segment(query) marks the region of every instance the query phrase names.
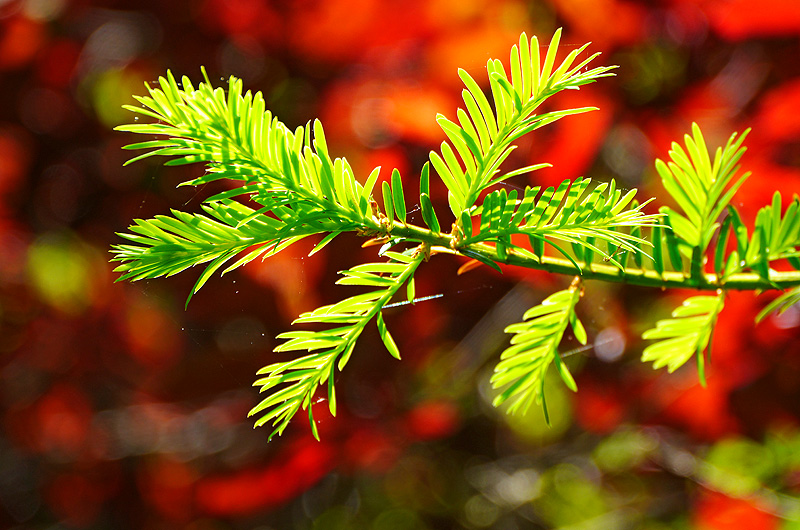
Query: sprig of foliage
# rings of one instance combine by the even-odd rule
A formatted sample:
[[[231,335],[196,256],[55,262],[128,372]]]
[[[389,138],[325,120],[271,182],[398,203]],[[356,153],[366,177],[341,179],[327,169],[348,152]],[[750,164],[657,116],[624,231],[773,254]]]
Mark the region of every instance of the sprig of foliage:
[[[682,244],[703,253],[707,249],[719,224],[717,220],[730,202],[736,192],[751,173],[747,172],[734,183],[730,185],[739,169],[737,163],[746,150],[742,144],[749,132],[749,128],[743,135],[732,134],[724,148],[717,148],[712,164],[705,141],[698,125],[694,123],[692,127],[693,136],[685,135],[686,150],[675,141],[669,154],[672,161],[666,163],[659,159],[656,160],[656,168],[661,177],[664,186],[683,211],[683,215],[668,207],[664,209],[672,229]]]
[[[396,358],[400,358],[399,350],[384,321],[381,310],[407,282],[413,281],[413,275],[423,258],[424,254],[386,252],[389,262],[363,264],[339,273],[343,275],[336,284],[376,287],[374,291],[353,296],[332,305],[327,305],[301,315],[293,324],[324,324],[335,326],[324,330],[300,330],[283,333],[277,337],[286,341],[275,348],[275,352],[301,351],[306,350],[308,354],[293,360],[270,364],[258,371],[258,375],[266,375],[254,383],[262,392],[272,392],[250,411],[249,416],[259,415],[255,425],[260,426],[271,422],[274,429],[270,437],[283,432],[291,419],[301,409],[307,409],[313,435],[319,438],[313,415],[313,398],[318,386],[327,383],[327,399],[330,413],[336,416],[337,404],[334,383],[335,369],[342,370],[352,354],[359,336],[369,322],[375,318],[381,338],[389,353]]]
[[[339,282],[374,289],[302,315],[295,323],[329,325],[327,329],[290,331],[276,351],[306,351],[300,358],[267,365],[256,383],[267,396],[251,412],[259,425],[270,423],[279,435],[298,411],[307,408],[314,435],[313,400],[318,386],[328,383],[328,406],[335,415],[334,373],[345,366],[365,325],[374,318],[388,352],[399,358],[399,350],[380,312],[404,284],[413,300],[413,276],[424,260],[437,253],[458,254],[501,271],[501,263],[575,276],[661,288],[674,287],[716,291],[716,296],[694,296],[644,336],[661,341],[645,348],[643,359],[673,371],[695,354],[702,379],[705,359],[726,289],[791,289],[767,306],[759,318],[776,309],[783,310],[800,299],[800,201],[796,197],[784,212],[780,193],[759,212],[751,236],[731,200],[748,175],[737,176],[748,130],[731,138],[711,156],[699,127],[695,123],[683,146],[673,143],[668,162],[656,161],[656,168],[677,209],[664,206],[659,214],[644,212],[649,201],[636,201],[634,189],[624,193],[612,182],[595,184],[583,177],[543,190],[538,186],[508,192],[504,181],[549,165],[545,163],[516,168],[504,167],[519,138],[564,117],[596,109],[576,108],[540,112],[543,103],[564,89],[576,89],[612,74],[613,66],[589,67],[598,54],[579,60],[588,45],[574,49],[558,64],[560,29],[541,56],[538,38],[522,34],[510,57],[510,74],[498,59],[487,62],[489,98],[479,83],[462,69],[464,108],[457,111],[455,121],[436,116],[447,139],[420,170],[418,203],[424,226],[409,222],[403,178],[395,168],[388,179],[381,179],[381,167],[358,179],[346,159],[331,157],[320,121],[291,130],[271,114],[261,93],[243,92],[242,82],[231,76],[226,90],[213,87],[208,77],[195,88],[186,76],[178,83],[171,72],[128,110],[156,121],[122,126],[119,130],[155,137],[126,147],[146,151],[128,163],[155,155],[171,157],[164,165],[205,164],[205,173],[183,184],[195,186],[224,179],[232,187],[203,201],[201,213],[173,212],[136,222],[121,236],[129,241],[111,248],[122,281],[175,275],[198,264],[204,266],[189,298],[216,272],[225,273],[258,258],[266,259],[305,237],[317,237],[314,254],[345,231],[374,239],[389,262],[360,264],[344,272]],[[536,401],[544,404],[543,382],[549,365],[554,363],[566,384],[574,390],[575,382],[558,355],[557,347],[569,323],[580,343],[588,338],[574,311],[581,292],[576,283],[528,311],[523,322],[507,327],[514,336],[491,381],[501,392],[495,403],[510,402],[509,410],[524,410]],[[436,213],[430,185],[432,167],[447,189],[452,223]],[[779,270],[786,259],[795,270]],[[714,273],[705,269],[713,256]]]
[[[349,164],[343,157],[334,159],[329,155],[323,128],[319,121],[291,131],[267,110],[261,92],[242,94],[242,80],[231,77],[227,93],[220,88],[214,89],[208,79],[195,90],[185,75],[179,87],[172,73],[159,80],[159,88],[147,87],[150,97],[135,97],[143,106],[126,106],[127,110],[157,119],[157,123],[122,125],[118,130],[167,138],[128,145],[125,149],[147,149],[146,153],[131,159],[128,163],[156,155],[174,157],[164,165],[180,165],[200,162],[206,164],[206,174],[181,185],[198,186],[221,179],[239,181],[238,186],[205,200],[204,210],[216,217],[224,216],[230,229],[218,227],[233,237],[256,244],[262,243],[260,252],[251,253],[239,266],[267,252],[274,252],[310,235],[326,233],[332,235],[323,240],[323,246],[343,231],[378,230],[381,225],[372,205],[372,190],[378,178],[379,168],[372,172],[364,185],[357,181]],[[117,259],[125,264],[117,270],[125,272],[140,268],[138,264],[126,264],[141,259],[152,261],[152,255],[176,252],[191,253],[195,248],[158,247],[164,242],[180,246],[184,241],[170,241],[162,235],[148,241],[136,240],[138,244],[153,248],[151,252],[137,254],[130,248],[115,248]],[[260,206],[245,216],[236,215],[233,223],[228,223],[231,209],[244,210],[230,199],[242,196]],[[177,229],[177,224],[187,225],[189,219],[176,215],[177,222],[161,217],[156,225],[168,224]],[[222,264],[215,262],[208,268],[215,270]],[[198,225],[206,219],[197,217],[194,224]],[[140,227],[144,227],[153,223],[139,222]],[[230,260],[234,253],[224,255]]]
[[[725,263],[724,275],[727,276],[744,269],[752,270],[765,280],[770,278],[772,262],[785,259],[796,269],[800,269],[800,263],[798,247],[800,243],[800,213],[797,208],[800,201],[796,196],[782,216],[781,213],[782,195],[776,191],[771,204],[761,208],[757,214],[752,235],[748,238],[748,230],[735,208],[729,206],[729,215],[723,224],[723,232],[720,239],[728,237],[727,227],[735,237],[736,249],[730,255],[726,263],[718,257],[720,264]]]
[[[134,243],[115,245],[112,250],[115,255],[112,261],[123,262],[114,271],[123,273],[119,280],[135,280],[174,275],[196,265],[209,263],[191,290],[187,303],[212,275],[235,257],[245,252],[244,256],[223,270],[224,274],[260,256],[265,258],[275,254],[301,238],[319,231],[313,229],[313,221],[304,225],[305,233],[300,229],[289,230],[280,219],[257,214],[255,210],[236,201],[223,199],[201,205],[208,215],[187,213],[173,210],[171,216],[161,215],[149,220],[137,219],[130,229],[132,233],[118,234]]]
[[[510,248],[537,261],[542,253],[535,251],[547,243],[568,259],[580,270],[580,265],[555,242],[559,241],[582,247],[597,253],[621,268],[621,263],[595,245],[600,241],[634,253],[642,252],[640,245],[649,243],[640,237],[617,230],[622,227],[649,226],[658,221],[659,215],[646,215],[641,211],[647,203],[631,206],[636,190],[631,190],[623,196],[621,190],[617,189],[614,181],[599,184],[587,193],[591,179],[578,178],[574,181],[564,180],[557,188],[549,187],[539,195],[540,187],[526,187],[520,200],[516,189],[507,193],[505,189],[496,190],[488,194],[476,212],[480,217],[480,225],[476,233],[472,234],[474,227],[470,226],[464,240],[465,244],[487,241],[493,242],[501,259],[508,254],[506,249]],[[513,243],[511,237],[518,234],[527,236],[535,253]]]
[[[656,327],[643,332],[643,339],[655,339],[660,341],[646,347],[642,354],[642,362],[652,362],[655,369],[666,366],[670,374],[684,364],[695,354],[700,381],[705,385],[705,356],[709,349],[714,326],[718,316],[724,306],[724,293],[718,292],[716,296],[695,296],[687,299],[671,313],[673,318],[657,321]]]
[[[525,413],[534,402],[543,405],[545,417],[549,424],[549,419],[544,392],[545,376],[551,363],[554,363],[564,383],[573,391],[577,391],[577,386],[573,377],[558,353],[558,346],[569,324],[577,340],[585,345],[587,341],[587,335],[584,327],[575,313],[575,307],[581,295],[580,282],[576,280],[568,289],[557,292],[547,298],[540,304],[526,311],[523,317],[523,322],[512,324],[505,328],[505,332],[515,334],[511,339],[511,346],[503,351],[491,379],[493,388],[502,390],[492,402],[495,407],[509,401],[508,411]]]
[[[458,109],[456,123],[439,114],[436,120],[450,141],[441,143],[441,154],[431,150],[430,161],[447,187],[450,209],[458,221],[464,211],[474,215],[473,207],[482,191],[511,177],[549,166],[549,164],[539,164],[516,169],[498,176],[501,165],[515,148],[513,142],[532,131],[570,115],[596,110],[592,107],[570,109],[535,114],[536,110],[551,96],[565,89],[575,89],[610,75],[614,65],[585,69],[600,53],[594,54],[577,64],[575,62],[588,46],[587,44],[572,51],[559,66],[555,66],[561,33],[560,29],[555,32],[543,61],[540,57],[538,38],[534,36],[529,42],[526,33],[521,34],[519,44],[512,47],[510,60],[511,76],[510,80],[501,60],[491,59],[486,63],[490,89],[494,105],[490,103],[480,86],[465,70],[460,69],[458,73],[465,85],[462,95],[466,109]]]

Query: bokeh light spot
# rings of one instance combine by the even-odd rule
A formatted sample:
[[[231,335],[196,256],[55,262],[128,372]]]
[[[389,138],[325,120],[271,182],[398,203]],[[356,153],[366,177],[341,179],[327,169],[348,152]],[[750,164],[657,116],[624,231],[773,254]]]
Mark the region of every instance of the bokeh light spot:
[[[90,271],[90,262],[81,246],[66,236],[49,232],[37,239],[29,248],[27,260],[27,270],[30,283],[43,301],[57,309],[69,314],[79,314],[89,305],[91,292]]]
[[[594,348],[596,356],[601,360],[605,362],[613,362],[619,360],[622,356],[625,350],[626,342],[625,336],[622,331],[615,327],[608,327],[599,332],[594,342]]]
[[[464,509],[466,518],[469,523],[476,527],[488,527],[495,523],[500,514],[500,508],[482,495],[473,495],[465,504]]]
[[[23,12],[30,18],[35,20],[44,21],[52,20],[58,17],[64,9],[66,5],[66,0],[25,0],[23,6]]]
[[[111,69],[98,74],[93,79],[91,86],[91,103],[100,121],[109,128],[128,122],[130,118],[130,113],[121,107],[125,104],[137,104],[131,95],[141,92],[142,78],[136,73],[124,70]]]

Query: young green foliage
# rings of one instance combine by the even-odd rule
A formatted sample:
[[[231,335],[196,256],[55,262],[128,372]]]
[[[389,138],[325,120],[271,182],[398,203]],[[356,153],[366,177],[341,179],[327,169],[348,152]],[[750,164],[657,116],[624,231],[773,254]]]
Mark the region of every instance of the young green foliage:
[[[797,248],[800,243],[800,215],[797,208],[800,203],[796,195],[782,216],[781,211],[782,202],[780,192],[776,191],[771,204],[761,208],[758,213],[755,221],[752,237],[747,241],[747,229],[743,225],[738,215],[732,216],[734,228],[746,243],[739,248],[739,255],[744,258],[744,266],[754,271],[765,279],[769,279],[770,264],[778,260],[787,259],[796,269],[800,268],[800,252]]]
[[[540,187],[526,187],[520,199],[515,189],[508,194],[504,188],[487,194],[481,206],[475,208],[475,213],[480,215],[481,221],[478,233],[466,238],[464,243],[490,242],[494,243],[501,261],[505,261],[507,247],[536,261],[537,256],[526,249],[511,242],[513,234],[521,234],[532,240],[539,240],[551,246],[568,259],[580,270],[580,266],[557,242],[569,243],[578,248],[583,247],[602,256],[619,267],[623,267],[614,257],[596,246],[598,240],[635,253],[643,252],[640,245],[650,245],[647,241],[617,228],[650,226],[658,221],[659,215],[646,215],[642,210],[648,202],[630,207],[636,190],[632,190],[623,196],[613,180],[609,184],[601,183],[588,192],[590,179],[579,178],[574,181],[565,180],[556,188],[551,187],[539,193]]]
[[[658,321],[655,327],[644,332],[642,338],[660,341],[646,347],[642,354],[642,362],[652,362],[655,369],[666,366],[670,374],[695,355],[697,363],[698,375],[705,386],[705,355],[709,348],[715,322],[724,305],[724,293],[719,292],[714,296],[695,296],[687,299],[671,313],[673,318]]]
[[[494,407],[509,401],[508,412],[526,412],[533,403],[542,404],[548,423],[549,419],[544,393],[545,376],[550,365],[554,363],[564,383],[573,391],[577,391],[577,386],[572,376],[558,353],[558,346],[568,325],[572,327],[575,337],[580,343],[585,345],[587,341],[587,334],[582,324],[575,314],[575,307],[581,295],[580,282],[574,282],[571,287],[550,296],[540,304],[526,311],[521,322],[506,327],[505,332],[514,334],[511,340],[511,346],[503,351],[491,379],[492,388],[503,390],[493,400]]]
[[[149,220],[138,219],[130,228],[131,234],[118,234],[135,244],[121,244],[113,246],[114,260],[123,263],[114,270],[123,273],[119,280],[134,280],[174,275],[192,266],[210,262],[197,280],[187,300],[203,286],[210,276],[239,254],[248,251],[243,257],[225,269],[223,274],[261,256],[267,257],[276,253],[303,236],[297,235],[283,239],[284,227],[279,220],[266,216],[253,216],[254,210],[238,202],[226,199],[202,205],[208,215],[186,213],[174,210],[171,216],[161,215]]]
[[[600,54],[595,54],[575,64],[578,58],[588,46],[587,44],[571,51],[558,67],[554,69],[561,33],[559,28],[552,38],[544,61],[540,62],[538,38],[534,37],[529,41],[525,33],[521,33],[519,45],[513,46],[510,59],[511,75],[510,81],[501,60],[491,59],[486,64],[493,104],[485,95],[479,84],[464,70],[458,70],[465,87],[462,96],[466,110],[458,109],[456,123],[439,114],[437,121],[450,142],[442,142],[441,153],[431,151],[429,160],[448,189],[450,208],[457,220],[465,210],[474,216],[473,208],[482,191],[514,176],[550,166],[539,164],[516,169],[499,175],[501,165],[515,148],[513,142],[526,134],[566,116],[596,110],[595,108],[576,108],[536,114],[537,109],[550,97],[564,89],[574,89],[611,75],[612,67],[585,68]]]
[[[800,201],[796,197],[783,212],[780,193],[759,212],[751,236],[731,200],[748,175],[737,177],[745,134],[735,134],[711,157],[699,127],[694,125],[683,146],[673,143],[669,162],[657,161],[656,169],[678,209],[663,207],[660,214],[645,213],[647,202],[635,200],[636,189],[623,193],[613,181],[594,185],[589,179],[564,180],[558,187],[507,189],[504,181],[549,165],[544,163],[515,168],[504,167],[519,138],[562,118],[596,109],[580,108],[539,112],[543,103],[564,89],[576,89],[612,74],[613,66],[588,67],[598,54],[579,60],[588,45],[574,49],[558,64],[560,29],[541,56],[538,38],[523,35],[510,52],[510,74],[498,59],[487,62],[489,98],[475,79],[461,69],[463,108],[456,112],[456,121],[435,117],[448,139],[420,170],[419,198],[406,196],[398,169],[381,181],[379,166],[364,178],[356,176],[347,160],[330,154],[323,126],[318,120],[291,130],[271,114],[261,93],[243,92],[242,81],[231,76],[226,90],[213,87],[208,77],[195,88],[186,76],[178,83],[170,72],[127,110],[155,120],[117,128],[149,137],[125,148],[146,151],[128,163],[156,155],[170,157],[164,165],[205,164],[205,173],[183,184],[198,186],[224,178],[231,188],[204,200],[201,213],[179,212],[136,221],[122,237],[128,241],[111,247],[121,281],[174,275],[197,265],[203,266],[189,299],[219,270],[223,274],[258,258],[265,259],[306,237],[317,238],[311,256],[343,233],[352,232],[383,245],[378,253],[389,261],[352,266],[337,283],[365,287],[370,290],[300,316],[295,323],[324,327],[287,332],[275,352],[304,351],[301,357],[272,363],[260,370],[257,385],[266,396],[251,412],[258,425],[271,424],[273,436],[284,432],[295,413],[307,409],[314,434],[313,404],[318,387],[326,384],[329,411],[336,414],[335,371],[345,366],[364,328],[372,319],[389,354],[400,359],[400,348],[386,326],[382,311],[405,284],[407,301],[416,301],[415,273],[424,261],[441,252],[463,256],[501,271],[501,264],[545,270],[566,275],[661,288],[674,287],[716,291],[716,296],[694,296],[644,336],[661,341],[646,347],[642,358],[673,371],[695,354],[702,379],[714,324],[723,306],[725,289],[791,289],[766,306],[759,319],[774,310],[784,310],[800,298]],[[581,293],[578,281],[526,312],[524,321],[507,327],[514,336],[496,368],[491,384],[500,391],[495,404],[509,402],[509,411],[524,410],[537,401],[545,405],[543,378],[552,363],[571,390],[577,387],[556,349],[569,325],[583,345],[589,337],[573,311]],[[445,186],[452,219],[437,215],[431,187],[431,166]],[[412,224],[417,204],[424,226]],[[714,274],[704,270],[709,255],[714,259]],[[795,270],[778,270],[781,261],[788,261]]]
[[[677,270],[681,270],[679,251],[684,252],[691,261],[691,276],[700,278],[705,254],[719,225],[717,221],[739,188],[749,176],[748,171],[731,185],[739,169],[738,162],[746,150],[742,144],[750,130],[746,130],[742,135],[732,134],[724,148],[717,148],[712,162],[701,131],[695,122],[692,126],[692,135],[684,135],[686,149],[674,142],[669,153],[671,161],[667,163],[657,159],[656,168],[661,177],[664,186],[685,214],[664,206],[662,210],[666,215],[668,225],[677,238],[677,245],[671,241],[668,248],[672,250],[670,257]]]
[[[372,287],[376,290],[350,297],[335,304],[324,306],[301,315],[293,324],[324,324],[331,326],[324,330],[300,330],[283,333],[276,338],[287,340],[275,348],[276,353],[291,351],[307,351],[306,355],[293,360],[272,363],[257,372],[264,377],[257,380],[253,385],[261,387],[260,392],[271,393],[250,411],[249,416],[259,415],[255,426],[271,423],[274,429],[270,437],[282,434],[292,417],[301,409],[307,409],[312,431],[318,439],[318,435],[313,415],[313,399],[318,386],[327,383],[327,400],[331,415],[336,415],[335,371],[343,369],[352,354],[359,336],[369,322],[375,317],[380,335],[389,353],[399,359],[399,350],[384,321],[381,310],[413,275],[423,258],[422,254],[387,252],[388,262],[362,264],[342,272],[337,284]]]
[[[325,245],[342,231],[369,230],[380,226],[370,207],[372,175],[366,188],[356,180],[346,159],[330,157],[321,123],[317,121],[292,132],[267,111],[261,93],[242,95],[242,81],[231,77],[227,94],[221,89],[213,89],[208,79],[195,90],[185,76],[180,89],[172,73],[158,82],[160,88],[147,87],[150,97],[136,97],[143,107],[125,106],[131,111],[155,118],[159,122],[120,126],[120,130],[166,138],[129,145],[126,149],[145,149],[149,151],[128,162],[156,155],[178,157],[167,160],[166,165],[206,162],[206,174],[183,184],[197,186],[219,179],[239,181],[239,186],[206,199],[203,208],[210,216],[191,215],[173,211],[173,217],[161,216],[149,221],[140,220],[130,229],[135,234],[120,234],[136,245],[114,245],[115,260],[122,263],[116,270],[124,273],[121,279],[137,279],[171,275],[193,265],[210,262],[193,289],[193,295],[215,271],[244,251],[249,252],[224,271],[228,271],[261,256],[266,257],[305,237],[326,233]],[[242,195],[260,207],[255,210],[233,199]]]

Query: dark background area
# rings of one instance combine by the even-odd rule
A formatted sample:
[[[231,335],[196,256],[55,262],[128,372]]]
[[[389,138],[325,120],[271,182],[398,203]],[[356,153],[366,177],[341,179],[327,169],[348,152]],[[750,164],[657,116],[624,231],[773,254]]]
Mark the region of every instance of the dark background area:
[[[376,332],[364,335],[338,384],[339,416],[323,420],[318,443],[301,419],[268,445],[268,429],[253,430],[246,413],[259,399],[251,385],[259,368],[271,362],[274,339],[300,312],[350,296],[348,288],[333,286],[338,271],[375,256],[357,237],[341,238],[312,258],[303,244],[207,283],[184,311],[184,302],[199,270],[168,279],[116,285],[108,250],[134,218],[148,218],[175,208],[194,212],[212,190],[175,187],[204,171],[198,166],[165,169],[152,159],[123,167],[133,136],[112,129],[134,118],[120,107],[168,70],[201,81],[200,66],[222,87],[231,74],[243,78],[246,89],[262,91],[273,112],[291,127],[321,118],[334,156],[346,156],[361,179],[376,165],[399,169],[411,191],[428,152],[445,138],[434,121],[437,111],[453,117],[460,100],[459,66],[483,80],[488,57],[506,58],[523,30],[547,43],[555,28],[564,27],[563,54],[590,40],[602,64],[619,64],[618,76],[554,99],[562,107],[597,106],[601,110],[560,121],[521,143],[519,162],[550,162],[555,167],[532,174],[530,183],[547,184],[584,175],[640,189],[640,197],[665,197],[652,163],[698,121],[710,146],[722,145],[731,133],[753,127],[743,165],[754,173],[734,201],[748,219],[780,189],[786,203],[800,187],[800,4],[793,0],[670,0],[643,2],[615,0],[286,0],[110,1],[90,0],[0,0],[0,528],[262,529],[609,528],[800,529],[800,360],[798,308],[754,326],[753,317],[772,297],[732,292],[715,333],[708,388],[701,387],[691,366],[669,375],[641,363],[641,333],[688,294],[590,283],[579,307],[592,348],[564,340],[580,391],[573,395],[554,382],[547,390],[553,425],[547,428],[539,411],[510,418],[492,409],[488,378],[506,339],[503,328],[570,280],[529,271],[481,269],[456,277],[461,261],[439,256],[419,270],[417,295],[437,298],[392,310],[387,319],[404,357],[400,363],[385,353]]]

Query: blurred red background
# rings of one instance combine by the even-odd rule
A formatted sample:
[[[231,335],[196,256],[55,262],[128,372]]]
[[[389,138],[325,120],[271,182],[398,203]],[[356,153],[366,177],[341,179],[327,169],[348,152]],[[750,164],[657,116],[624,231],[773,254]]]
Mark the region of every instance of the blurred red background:
[[[301,420],[268,446],[266,429],[253,431],[245,415],[259,397],[250,387],[257,369],[269,363],[274,339],[299,312],[349,296],[345,288],[332,287],[336,272],[372,255],[356,238],[339,240],[311,259],[301,245],[207,284],[183,311],[194,273],[166,280],[114,285],[107,249],[132,220],[177,208],[196,211],[205,191],[174,186],[203,171],[200,167],[163,168],[150,160],[122,168],[130,136],[111,129],[132,119],[121,107],[167,70],[199,80],[201,64],[221,86],[230,74],[243,78],[246,88],[263,91],[273,112],[291,127],[321,117],[333,152],[346,156],[361,177],[376,165],[399,169],[411,188],[428,151],[444,138],[433,119],[438,111],[453,117],[459,102],[458,66],[481,78],[488,57],[505,58],[523,30],[546,42],[557,27],[565,27],[564,53],[590,40],[604,64],[619,64],[618,76],[556,98],[557,106],[600,106],[597,112],[562,120],[521,143],[525,158],[555,166],[530,178],[540,184],[585,175],[664,197],[652,163],[697,120],[712,146],[751,126],[744,166],[754,172],[735,203],[750,220],[779,188],[787,201],[800,187],[800,4],[794,0],[296,0],[0,0],[0,528],[375,528],[601,528],[800,529],[800,341],[800,311],[794,308],[755,327],[753,318],[767,300],[733,292],[715,333],[709,386],[701,388],[691,367],[668,376],[640,363],[640,332],[681,300],[676,294],[590,283],[581,310],[595,348],[572,355],[580,392],[568,395],[557,384],[547,391],[554,425],[546,427],[539,413],[509,419],[491,409],[487,380],[504,340],[502,328],[568,280],[530,272],[477,270],[456,279],[459,262],[437,257],[417,275],[417,295],[444,295],[391,313],[389,323],[404,355],[401,364],[384,353],[377,336],[364,336],[339,384],[340,416],[323,421],[318,443]]]

